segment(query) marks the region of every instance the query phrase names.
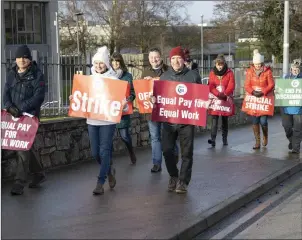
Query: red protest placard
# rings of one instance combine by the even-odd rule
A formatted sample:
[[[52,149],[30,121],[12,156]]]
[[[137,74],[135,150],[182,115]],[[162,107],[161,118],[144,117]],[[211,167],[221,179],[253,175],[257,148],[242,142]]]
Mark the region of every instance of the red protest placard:
[[[255,116],[261,116],[266,115],[273,116],[274,114],[274,98],[273,94],[268,94],[270,95],[264,96],[259,98],[252,95],[248,93],[247,92],[242,105],[242,111],[247,113],[248,115]]]
[[[154,90],[153,94],[156,98],[156,102],[154,105],[152,113],[152,121],[175,123],[176,124],[184,124],[202,126],[206,126],[206,121],[209,90],[208,85],[197,84],[193,83],[187,83],[171,81],[156,81],[154,84]]]
[[[1,110],[1,149],[13,150],[24,151],[30,150],[34,141],[38,128],[39,124],[39,120],[35,117],[26,116],[22,116],[19,118],[14,118],[11,114],[4,110]]]
[[[233,98],[228,96],[226,101],[218,99],[218,98],[211,93],[209,95],[210,103],[208,109],[208,113],[209,115],[228,116],[233,116],[235,113],[235,107]]]
[[[98,76],[94,75],[87,76],[83,75],[79,75],[75,74],[73,81],[73,88],[72,93],[73,97],[70,104],[69,111],[68,115],[74,117],[89,118],[93,119],[106,121],[119,123],[122,115],[123,101],[125,100],[127,88],[127,82],[125,81],[102,78]]]
[[[150,101],[150,96],[154,95],[153,94],[153,88],[154,82],[158,80],[158,78],[153,78],[155,79],[151,79],[135,80],[133,82],[134,88],[136,95],[136,101],[139,111],[139,113],[145,114],[146,113],[152,113],[153,104]]]
[[[123,109],[122,115],[129,115],[133,113],[133,102],[127,102],[127,107]],[[128,84],[126,93],[126,97],[127,99],[130,95],[130,89],[131,87],[129,82]]]

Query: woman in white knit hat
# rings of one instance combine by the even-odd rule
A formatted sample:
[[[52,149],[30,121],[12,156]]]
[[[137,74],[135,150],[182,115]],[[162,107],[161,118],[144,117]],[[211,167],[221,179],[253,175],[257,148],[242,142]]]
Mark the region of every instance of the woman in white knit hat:
[[[272,68],[264,66],[264,56],[260,54],[258,50],[255,48],[253,58],[253,63],[249,69],[247,70],[245,84],[245,91],[254,96],[259,98],[267,95],[273,91],[275,85],[271,69]],[[263,135],[263,146],[266,146],[268,143],[268,126],[267,115],[254,114],[252,117],[253,127],[256,143],[252,149],[259,149],[261,145],[260,134],[260,124],[262,129]]]
[[[92,155],[97,161],[100,165],[100,169],[97,184],[92,194],[99,195],[104,193],[104,185],[107,177],[111,189],[115,187],[116,183],[115,174],[115,169],[112,167],[111,154],[112,147],[114,134],[116,129],[116,123],[112,122],[92,119],[87,118],[88,130]],[[92,61],[93,65],[91,69],[92,75],[97,75],[105,78],[109,78],[118,80],[117,74],[112,68],[110,62],[110,53],[105,45],[97,50],[97,53],[93,56]],[[100,79],[95,79],[97,82],[97,84],[101,84]],[[69,97],[72,99],[72,96]]]

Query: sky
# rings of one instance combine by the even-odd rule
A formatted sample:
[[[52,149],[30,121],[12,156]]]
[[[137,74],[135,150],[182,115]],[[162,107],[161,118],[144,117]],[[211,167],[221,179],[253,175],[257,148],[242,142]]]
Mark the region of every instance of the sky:
[[[206,22],[212,18],[213,18],[213,12],[215,1],[189,1],[187,2],[191,2],[187,7],[187,11],[190,17],[192,23],[197,24],[201,22],[201,15],[205,16],[204,17],[204,22]]]

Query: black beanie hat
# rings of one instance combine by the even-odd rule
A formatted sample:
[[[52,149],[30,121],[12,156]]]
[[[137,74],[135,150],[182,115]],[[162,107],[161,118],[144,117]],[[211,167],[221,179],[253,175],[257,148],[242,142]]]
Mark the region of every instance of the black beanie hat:
[[[28,45],[23,45],[19,47],[18,47],[16,51],[15,56],[17,58],[26,58],[30,60],[32,60],[31,52],[30,49],[26,46]]]

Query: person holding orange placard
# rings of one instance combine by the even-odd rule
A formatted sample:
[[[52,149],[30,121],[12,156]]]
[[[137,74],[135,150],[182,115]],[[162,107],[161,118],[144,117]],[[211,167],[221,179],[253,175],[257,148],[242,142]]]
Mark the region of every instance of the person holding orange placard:
[[[98,180],[95,188],[93,191],[93,195],[99,195],[104,194],[104,185],[108,176],[109,187],[112,189],[116,186],[115,170],[111,164],[113,139],[116,127],[116,123],[114,122],[98,120],[87,118],[88,130],[89,137],[90,141],[92,155],[97,161],[100,165]],[[115,79],[118,80],[117,74],[112,68],[110,62],[110,55],[108,50],[106,46],[102,46],[104,47],[99,48],[96,54],[93,56],[92,61],[93,65],[91,69],[92,75],[96,75],[105,78]],[[101,79],[95,79],[95,81],[101,81]],[[68,98],[72,101],[72,95]]]
[[[264,66],[264,56],[260,54],[258,50],[255,48],[253,58],[253,65],[247,70],[246,74],[245,87],[245,91],[249,94],[258,98],[269,95],[269,94],[273,94],[274,87],[275,85],[273,77],[271,68]],[[252,149],[259,149],[261,145],[260,134],[260,124],[262,129],[263,135],[263,146],[266,146],[268,143],[268,122],[267,120],[268,116],[263,114],[253,114],[252,116],[254,136],[255,136],[256,143]]]

